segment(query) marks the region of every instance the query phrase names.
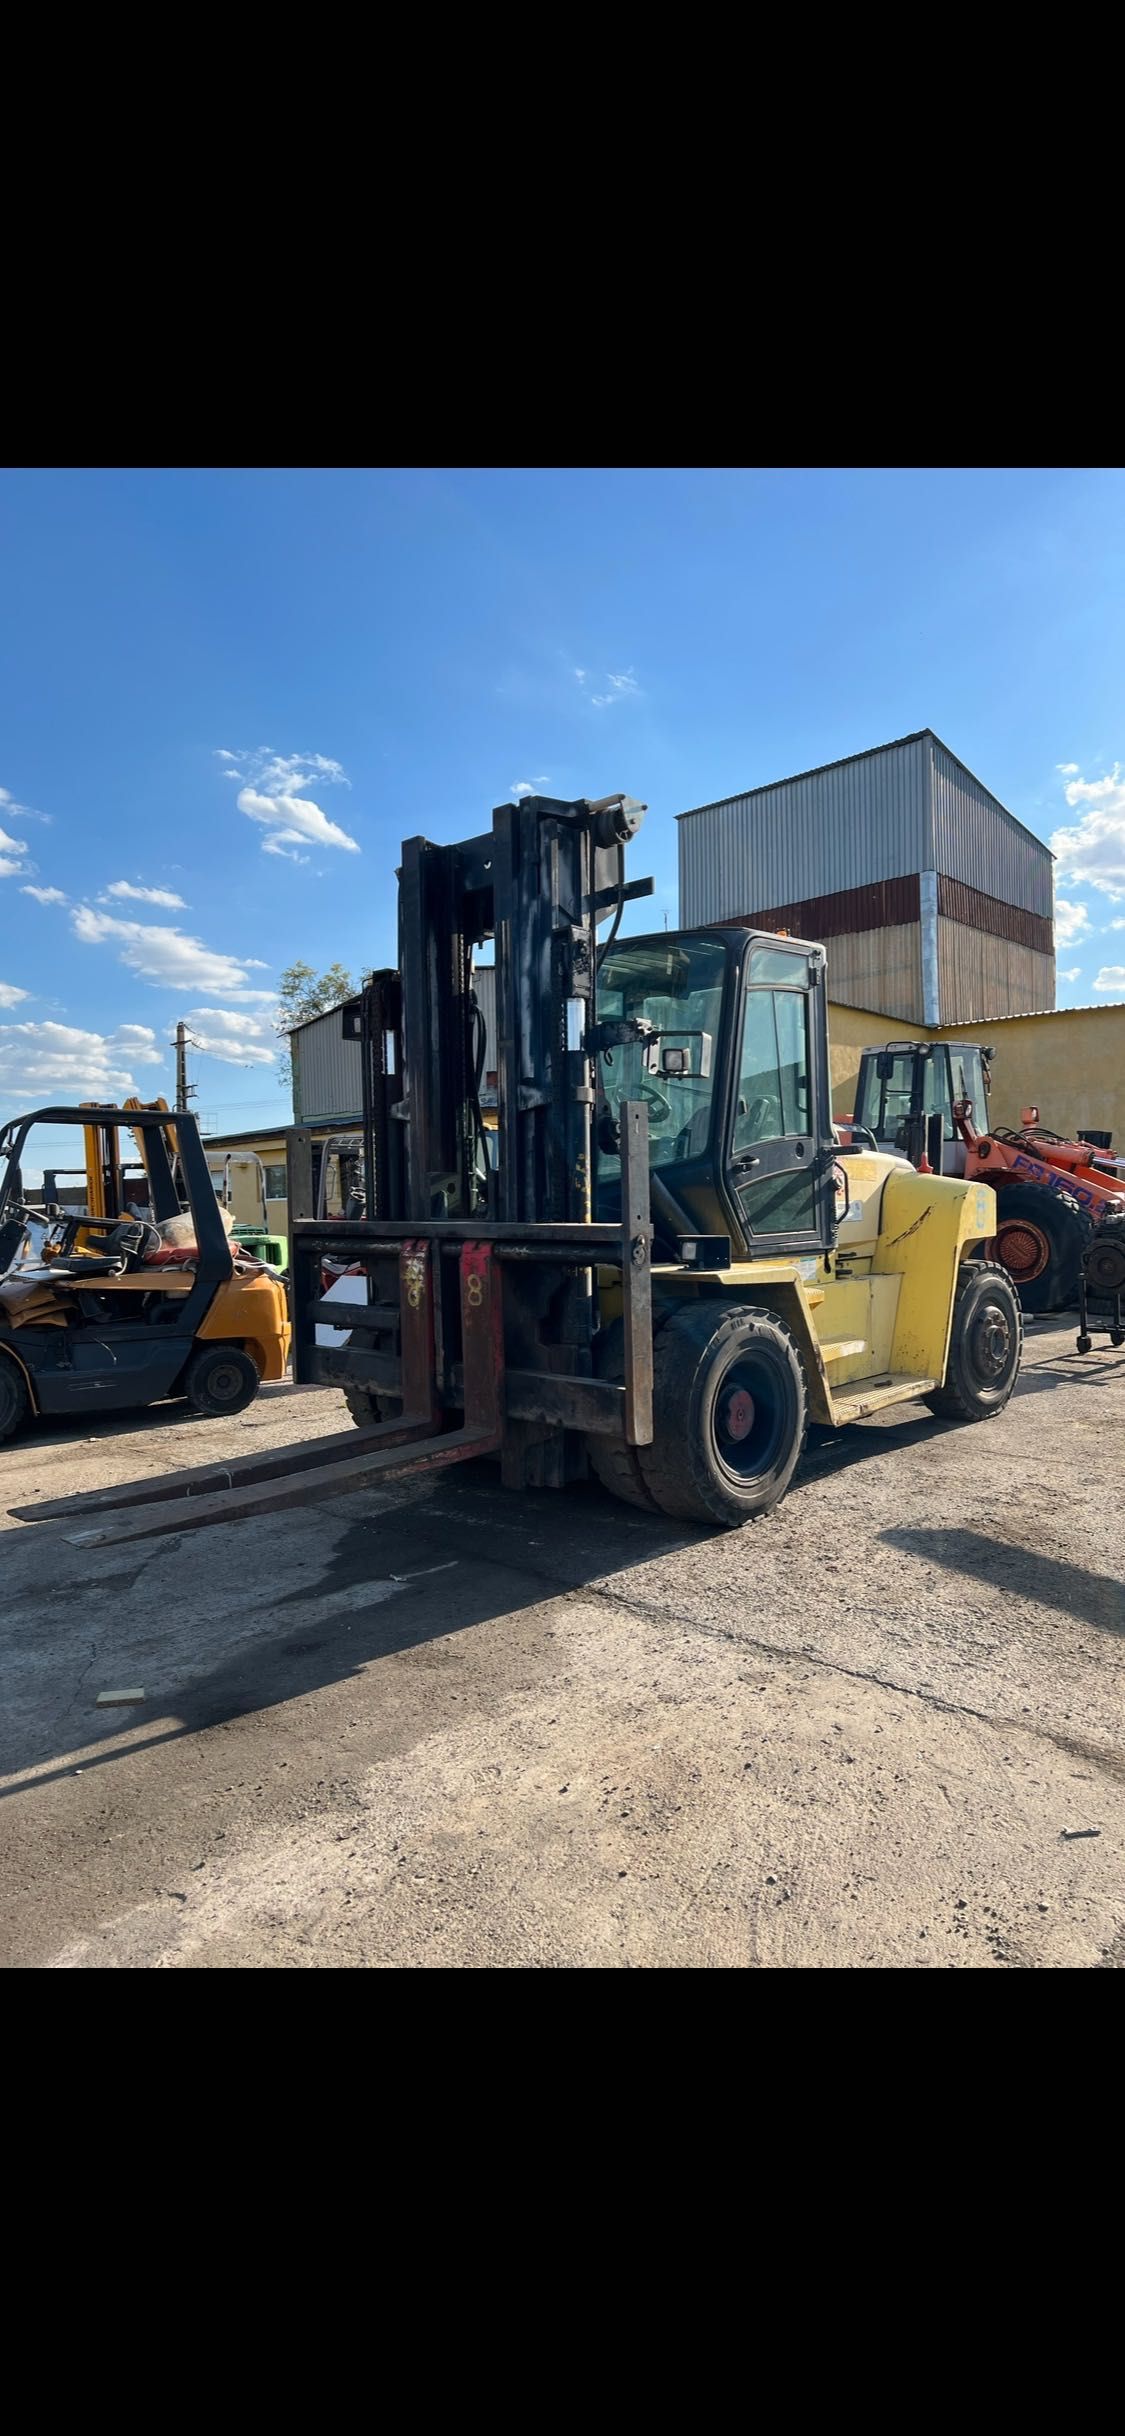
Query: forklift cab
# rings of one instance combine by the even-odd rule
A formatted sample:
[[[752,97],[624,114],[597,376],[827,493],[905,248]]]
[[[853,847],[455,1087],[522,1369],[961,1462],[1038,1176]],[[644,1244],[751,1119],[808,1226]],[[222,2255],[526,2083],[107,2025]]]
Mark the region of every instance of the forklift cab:
[[[966,1164],[965,1145],[952,1118],[954,1103],[967,1100],[977,1112],[984,1109],[990,1085],[991,1050],[960,1041],[923,1043],[891,1042],[882,1049],[867,1048],[862,1053],[853,1122],[868,1131],[881,1151],[902,1155],[917,1164],[924,1150],[935,1172],[963,1178]]]
[[[595,1132],[597,1218],[617,1218],[620,1207],[619,1113],[622,1102],[640,1099],[648,1106],[653,1219],[659,1256],[676,1259],[678,1240],[698,1234],[729,1238],[734,1258],[830,1250],[836,1224],[835,1155],[830,1122],[824,950],[810,943],[727,927],[628,940],[605,954],[598,973],[598,1028],[606,1041],[598,1060]],[[613,1030],[640,1024],[642,1036],[614,1045]]]

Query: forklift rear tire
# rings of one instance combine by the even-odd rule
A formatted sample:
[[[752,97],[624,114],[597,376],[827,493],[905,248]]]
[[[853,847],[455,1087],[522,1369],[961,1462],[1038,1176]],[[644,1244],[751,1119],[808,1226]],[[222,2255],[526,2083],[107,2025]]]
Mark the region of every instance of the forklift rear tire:
[[[1092,1221],[1073,1196],[1033,1183],[1002,1184],[997,1193],[997,1231],[993,1246],[996,1259],[1011,1275],[1025,1312],[1044,1314],[1077,1302],[1083,1255],[1093,1234]]]
[[[259,1373],[251,1357],[240,1346],[219,1343],[200,1348],[193,1356],[184,1375],[184,1392],[198,1415],[219,1418],[237,1414],[252,1402],[260,1385]]]
[[[0,1358],[0,1443],[17,1434],[29,1413],[29,1398],[24,1378],[13,1362]]]
[[[956,1289],[944,1385],[924,1398],[931,1411],[943,1419],[970,1422],[993,1418],[1007,1405],[1019,1373],[1022,1343],[1020,1299],[1006,1270],[993,1262],[963,1263]]]
[[[804,1448],[808,1416],[806,1379],[797,1340],[786,1324],[768,1309],[742,1306],[730,1309],[707,1299],[678,1309],[661,1331],[654,1348],[654,1435],[652,1445],[638,1450],[643,1478],[659,1510],[676,1518],[735,1526],[761,1518],[780,1502],[793,1480]]]

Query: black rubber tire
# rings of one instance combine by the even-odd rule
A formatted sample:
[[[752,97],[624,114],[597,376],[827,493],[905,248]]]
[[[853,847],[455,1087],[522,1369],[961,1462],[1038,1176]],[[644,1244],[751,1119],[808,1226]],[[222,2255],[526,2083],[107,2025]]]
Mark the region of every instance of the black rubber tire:
[[[351,1385],[344,1388],[345,1401],[350,1415],[357,1427],[365,1429],[386,1423],[399,1414],[401,1406],[398,1400],[381,1400],[376,1391],[359,1385]]]
[[[713,1522],[732,1529],[767,1514],[788,1491],[804,1450],[808,1416],[807,1385],[798,1344],[789,1327],[770,1310],[745,1306],[726,1307],[710,1299],[677,1308],[661,1331],[654,1348],[654,1439],[637,1453],[647,1489],[661,1511],[678,1519]],[[735,1399],[743,1406],[735,1424]],[[719,1401],[728,1388],[725,1413]]]
[[[585,1450],[591,1471],[604,1488],[621,1500],[649,1512],[658,1511],[657,1503],[647,1487],[640,1464],[638,1449],[608,1436],[591,1433],[585,1436]],[[597,1376],[613,1383],[622,1384],[624,1380],[624,1321],[618,1317],[595,1340],[594,1357]]]
[[[1022,1351],[1022,1320],[1019,1295],[1008,1272],[996,1262],[974,1261],[963,1264],[956,1287],[945,1379],[941,1387],[924,1398],[930,1409],[940,1418],[962,1422],[974,1422],[996,1417],[1006,1406],[1018,1378]]]
[[[15,1363],[5,1358],[0,1358],[0,1443],[16,1436],[28,1416],[30,1404],[26,1383]]]
[[[997,1188],[997,1232],[993,1246],[996,1260],[1010,1272],[1024,1310],[1040,1315],[1077,1303],[1082,1258],[1093,1233],[1092,1220],[1072,1195],[1033,1183],[1014,1183]],[[1043,1263],[1035,1275],[1028,1274],[1016,1251],[1035,1234],[1039,1236]],[[1005,1233],[1011,1234],[1007,1257],[1005,1251]]]
[[[252,1402],[259,1389],[260,1375],[254,1362],[241,1346],[217,1343],[200,1347],[193,1355],[184,1373],[183,1390],[197,1415],[214,1418],[227,1418],[243,1410]]]
[[[1093,1230],[1086,1257],[1086,1266],[1089,1301],[1097,1309],[1112,1309],[1115,1281],[1121,1277],[1125,1261],[1125,1209],[1108,1211],[1099,1221]],[[1099,1269],[1104,1262],[1104,1275],[1099,1275]]]

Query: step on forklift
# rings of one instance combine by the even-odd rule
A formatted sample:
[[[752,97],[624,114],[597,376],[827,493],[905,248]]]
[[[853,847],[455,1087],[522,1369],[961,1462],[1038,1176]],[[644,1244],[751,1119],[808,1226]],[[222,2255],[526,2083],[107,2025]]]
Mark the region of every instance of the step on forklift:
[[[344,1390],[357,1430],[224,1467],[26,1510],[28,1519],[65,1518],[82,1544],[133,1538],[280,1508],[406,1469],[495,1454],[510,1489],[563,1486],[591,1473],[629,1504],[695,1523],[736,1526],[770,1513],[794,1479],[810,1421],[838,1427],[922,1398],[943,1419],[978,1423],[1004,1410],[1020,1369],[1022,1320],[1012,1282],[983,1252],[997,1225],[989,1187],[917,1172],[899,1158],[836,1143],[830,1115],[825,951],[818,944],[739,927],[621,938],[624,909],[653,885],[625,880],[625,854],[645,807],[622,794],[594,801],[529,798],[496,809],[489,829],[454,845],[408,840],[399,875],[399,968],[377,973],[340,1019],[362,1050],[365,1215],[329,1223],[312,1215],[311,1134],[296,1129],[289,1144],[295,1377]],[[495,942],[497,1126],[487,1141],[480,1095],[485,1056],[473,958]],[[355,1273],[349,1299],[324,1298],[323,1261],[344,1250]],[[318,1327],[344,1331],[345,1342],[317,1343]]]
[[[864,1138],[907,1157],[918,1168],[988,1183],[999,1196],[994,1255],[1014,1279],[1024,1311],[1041,1315],[1079,1303],[1085,1286],[1097,1295],[1106,1289],[1089,1285],[1091,1252],[1096,1275],[1117,1273],[1106,1228],[1120,1241],[1125,1227],[1125,1181],[1105,1144],[1059,1136],[1041,1123],[1038,1107],[1023,1109],[1020,1128],[987,1125],[992,1050],[955,1040],[919,1043],[899,1041],[862,1051],[853,1119],[841,1120],[852,1141]]]
[[[0,1440],[9,1439],[32,1414],[56,1417],[115,1411],[183,1395],[199,1414],[223,1418],[243,1410],[264,1379],[282,1379],[287,1369],[290,1330],[284,1288],[270,1272],[231,1244],[193,1116],[170,1113],[162,1100],[146,1106],[135,1100],[120,1106],[44,1107],[13,1119],[0,1130]],[[82,1128],[85,1146],[84,1170],[44,1169],[44,1207],[35,1211],[24,1201],[23,1170],[37,1150],[36,1129]],[[83,1174],[85,1207],[64,1210],[58,1200],[59,1176]],[[139,1163],[131,1166],[122,1154],[126,1135],[135,1142]]]

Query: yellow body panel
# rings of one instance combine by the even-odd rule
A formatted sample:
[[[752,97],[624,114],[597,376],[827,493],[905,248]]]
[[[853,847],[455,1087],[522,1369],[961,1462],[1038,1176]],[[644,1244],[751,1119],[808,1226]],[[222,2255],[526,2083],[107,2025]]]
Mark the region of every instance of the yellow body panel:
[[[236,1276],[219,1288],[198,1333],[199,1340],[242,1343],[255,1361],[262,1379],[277,1380],[284,1378],[289,1355],[291,1334],[285,1290],[274,1278],[262,1275],[242,1278]]]
[[[872,1265],[875,1277],[897,1276],[901,1280],[892,1349],[894,1370],[926,1372],[939,1382],[944,1377],[958,1269],[968,1247],[993,1237],[996,1229],[996,1198],[991,1186],[899,1169],[888,1177],[883,1198],[882,1223]]]
[[[944,1379],[957,1278],[966,1253],[996,1233],[996,1196],[989,1186],[920,1174],[902,1160],[869,1152],[844,1161],[850,1196],[833,1255],[734,1262],[726,1271],[699,1272],[657,1264],[653,1270],[654,1298],[692,1299],[702,1293],[774,1310],[793,1329],[804,1354],[811,1418],[835,1426],[927,1393]],[[621,1308],[619,1278],[612,1272],[601,1273],[601,1305],[606,1320]]]

